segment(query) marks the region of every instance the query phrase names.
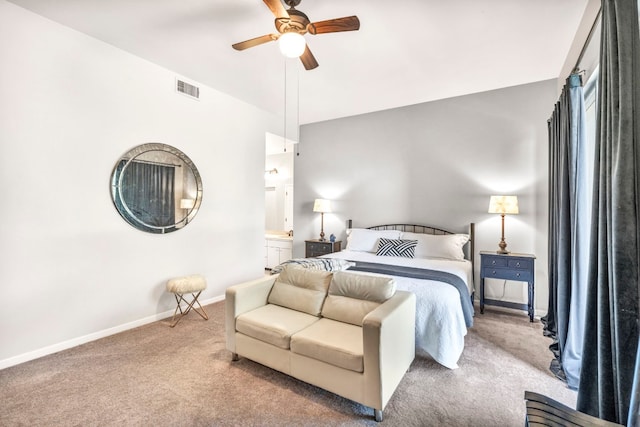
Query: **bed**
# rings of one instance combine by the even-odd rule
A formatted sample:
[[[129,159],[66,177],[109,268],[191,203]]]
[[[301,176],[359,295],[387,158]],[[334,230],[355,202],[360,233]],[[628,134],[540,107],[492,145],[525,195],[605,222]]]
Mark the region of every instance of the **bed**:
[[[450,369],[458,369],[458,361],[463,351],[467,329],[473,325],[473,310],[474,284],[473,280],[474,224],[470,224],[468,233],[455,233],[437,227],[409,224],[390,224],[358,229],[348,225],[346,250],[322,256],[333,259],[349,261],[348,270],[386,274],[395,276],[398,289],[409,290],[417,295],[416,325],[416,349],[418,354],[424,352],[440,364]],[[413,251],[406,248],[413,246]],[[422,275],[425,270],[428,274]]]

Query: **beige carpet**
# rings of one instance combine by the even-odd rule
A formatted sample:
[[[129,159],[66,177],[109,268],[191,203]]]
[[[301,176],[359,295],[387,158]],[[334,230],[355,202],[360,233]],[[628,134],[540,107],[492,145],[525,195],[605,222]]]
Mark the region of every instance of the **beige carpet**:
[[[232,363],[224,342],[224,301],[206,307],[211,320],[206,321],[191,313],[172,330],[164,320],[0,371],[0,426],[109,426],[113,425],[154,426],[469,426],[523,426],[525,413],[524,390],[534,390],[574,407],[576,395],[547,370],[552,355],[547,348],[551,340],[542,336],[542,327],[538,320],[532,325],[524,313],[507,313],[486,308],[484,316],[477,313],[474,326],[466,337],[466,347],[457,370],[449,370],[425,357],[418,357],[396,391],[384,412],[384,422],[374,422],[372,410],[247,360]]]

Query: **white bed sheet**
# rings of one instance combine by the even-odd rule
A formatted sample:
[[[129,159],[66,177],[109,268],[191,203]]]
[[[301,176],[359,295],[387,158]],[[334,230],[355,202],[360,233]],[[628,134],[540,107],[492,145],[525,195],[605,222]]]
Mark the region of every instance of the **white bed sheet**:
[[[418,352],[424,351],[440,364],[450,369],[458,369],[458,361],[464,348],[464,338],[467,333],[467,329],[461,304],[459,293],[455,287],[445,283],[437,281],[400,277],[395,276],[398,289],[410,291],[416,294],[416,345]],[[469,290],[469,296],[473,292],[472,269],[471,263],[466,260],[425,259],[415,259],[396,257],[378,256],[372,253],[346,250],[326,255],[324,257],[338,258],[356,261],[413,267],[444,271],[458,276],[464,280]]]

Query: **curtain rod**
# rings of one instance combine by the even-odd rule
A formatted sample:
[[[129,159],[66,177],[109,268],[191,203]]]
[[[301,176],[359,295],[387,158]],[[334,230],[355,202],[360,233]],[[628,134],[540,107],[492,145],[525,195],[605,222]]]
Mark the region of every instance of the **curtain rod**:
[[[580,72],[579,67],[580,62],[581,62],[585,52],[590,43],[591,40],[596,27],[599,21],[602,9],[602,7],[600,7],[592,25],[586,40],[581,50],[578,58],[573,69],[572,74],[578,73]]]
[[[172,167],[182,167],[182,165],[178,164],[164,163],[152,161],[137,159],[132,159],[134,160],[123,158],[122,160],[130,161],[134,163],[140,163],[154,165]]]

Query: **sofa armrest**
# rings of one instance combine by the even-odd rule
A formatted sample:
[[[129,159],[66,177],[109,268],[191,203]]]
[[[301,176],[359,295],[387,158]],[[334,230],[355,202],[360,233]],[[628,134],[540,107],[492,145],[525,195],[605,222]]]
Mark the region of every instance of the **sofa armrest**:
[[[235,319],[240,315],[244,313],[267,304],[269,294],[278,275],[267,276],[251,281],[228,287],[225,293],[225,324],[227,349],[235,353]]]
[[[396,291],[393,297],[386,301],[368,314],[364,319],[363,330],[364,370],[367,386],[366,385],[367,400],[372,402],[372,407],[382,410],[388,401],[413,361],[415,357],[415,322],[416,298],[413,293],[404,291]]]

